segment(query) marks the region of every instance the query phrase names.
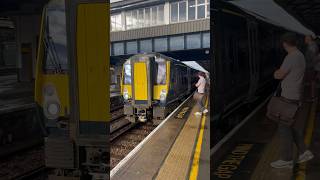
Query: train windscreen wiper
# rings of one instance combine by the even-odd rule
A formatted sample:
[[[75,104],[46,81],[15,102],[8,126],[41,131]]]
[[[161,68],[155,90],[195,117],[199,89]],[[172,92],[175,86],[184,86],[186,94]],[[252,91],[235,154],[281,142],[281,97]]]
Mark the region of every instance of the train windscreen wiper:
[[[54,43],[53,44],[52,39],[50,35],[49,34],[48,27],[49,29],[49,20],[47,15],[46,22],[45,33],[44,39],[44,43],[46,51],[48,51],[48,55],[51,57],[49,58],[51,62],[54,67],[56,73],[58,73],[62,71],[62,70],[58,55],[57,54]]]

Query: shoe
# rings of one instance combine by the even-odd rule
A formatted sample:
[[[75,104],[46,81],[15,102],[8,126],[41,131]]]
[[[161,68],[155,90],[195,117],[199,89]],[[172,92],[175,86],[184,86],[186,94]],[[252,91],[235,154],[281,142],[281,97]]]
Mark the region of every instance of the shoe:
[[[293,168],[293,161],[286,161],[282,160],[279,160],[275,161],[271,163],[270,162],[271,167],[276,168]]]
[[[302,154],[300,155],[297,163],[302,163],[310,160],[313,159],[314,156],[312,152],[308,150],[307,150]]]
[[[206,108],[203,112],[204,114],[208,113],[208,110]]]
[[[203,115],[202,114],[201,112],[197,112],[195,113],[194,114],[194,115],[199,116]]]

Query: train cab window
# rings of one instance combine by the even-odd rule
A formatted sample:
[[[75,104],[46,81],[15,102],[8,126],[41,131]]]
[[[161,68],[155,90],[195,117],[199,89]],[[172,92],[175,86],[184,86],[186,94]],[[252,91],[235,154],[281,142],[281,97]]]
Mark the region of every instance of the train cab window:
[[[115,70],[112,68],[110,68],[110,84],[112,85],[116,84],[117,78],[116,80]]]
[[[45,19],[43,35],[44,56],[44,60],[43,67],[45,72],[51,72],[49,71],[58,72],[66,71],[68,68],[67,51],[66,24],[65,7],[64,0],[52,0],[48,5],[45,10],[45,14],[44,19]]]
[[[165,85],[166,83],[166,62],[165,60],[161,58],[157,58],[156,61],[156,84],[161,85]]]
[[[130,63],[126,63],[124,66],[124,84],[126,85],[130,85],[131,83],[131,65]]]

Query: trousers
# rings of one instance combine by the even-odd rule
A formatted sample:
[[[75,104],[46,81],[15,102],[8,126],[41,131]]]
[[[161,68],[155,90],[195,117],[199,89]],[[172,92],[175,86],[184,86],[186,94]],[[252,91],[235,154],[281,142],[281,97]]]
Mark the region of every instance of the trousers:
[[[295,144],[298,150],[299,155],[306,151],[306,146],[304,142],[303,130],[300,128],[292,126],[282,125],[284,124],[279,124],[278,129],[279,136],[280,140],[280,159],[287,161],[289,161],[293,159],[293,145]]]
[[[203,93],[198,93],[197,104],[199,108],[200,113],[201,112],[205,110],[204,100],[205,94]]]

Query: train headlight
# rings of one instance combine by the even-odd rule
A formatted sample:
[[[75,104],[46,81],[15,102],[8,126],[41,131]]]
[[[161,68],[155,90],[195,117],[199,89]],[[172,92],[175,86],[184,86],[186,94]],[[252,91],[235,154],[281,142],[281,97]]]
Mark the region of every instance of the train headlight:
[[[43,111],[46,118],[51,119],[58,119],[61,111],[61,106],[59,98],[57,94],[57,92],[56,88],[54,84],[46,84],[43,88]]]
[[[126,100],[130,99],[129,98],[129,94],[127,89],[124,89],[123,94],[123,98]]]
[[[50,102],[48,102],[45,109],[46,109],[45,112],[45,116],[49,119],[57,119],[59,117],[61,108],[60,109],[60,104],[58,102],[52,101]]]
[[[160,100],[161,102],[165,102],[166,98],[167,95],[165,90],[162,90],[160,94]]]
[[[59,114],[60,110],[60,108],[59,104],[55,103],[50,103],[52,104],[49,104],[47,109],[49,114],[53,116],[55,116]]]
[[[125,91],[123,96],[125,100],[128,100],[129,98],[129,94],[126,92]]]

